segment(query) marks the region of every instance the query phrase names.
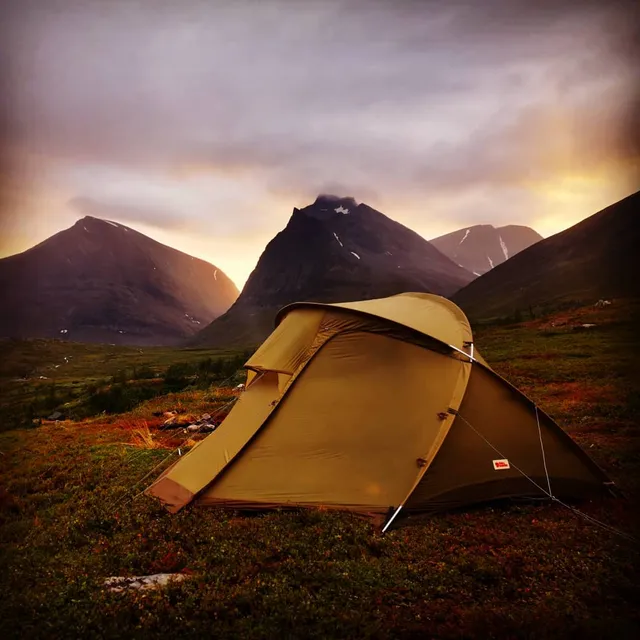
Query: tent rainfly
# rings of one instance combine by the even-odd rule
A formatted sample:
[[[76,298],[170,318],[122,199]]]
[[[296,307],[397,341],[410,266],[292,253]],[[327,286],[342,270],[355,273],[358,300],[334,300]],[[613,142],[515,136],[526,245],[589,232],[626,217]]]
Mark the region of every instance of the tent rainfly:
[[[175,513],[189,503],[245,509],[321,506],[387,518],[387,525],[400,512],[433,512],[505,498],[535,498],[584,499],[608,493],[613,483],[577,444],[544,412],[491,369],[474,347],[470,324],[461,310],[446,298],[422,293],[406,293],[386,298],[337,304],[295,303],[279,311],[274,331],[247,362],[246,389],[222,424],[163,474],[146,491]]]

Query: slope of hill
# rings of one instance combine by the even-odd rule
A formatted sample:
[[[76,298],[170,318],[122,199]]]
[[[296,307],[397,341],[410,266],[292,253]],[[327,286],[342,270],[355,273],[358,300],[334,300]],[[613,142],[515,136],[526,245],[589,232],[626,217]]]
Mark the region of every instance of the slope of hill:
[[[572,227],[532,246],[475,280],[457,293],[453,298],[473,319],[491,318],[526,310],[531,306],[555,304],[562,301],[593,302],[601,298],[630,297],[640,296],[640,191],[593,215]]]
[[[29,250],[0,260],[0,291],[4,310],[0,318],[0,337],[55,337],[76,341],[124,344],[174,344],[192,335],[228,309],[237,297],[238,291],[232,281],[220,270],[208,263],[161,244],[123,225],[88,216]]]
[[[295,209],[287,225],[267,246],[237,301],[229,311],[203,330],[195,339],[196,344],[212,346],[246,345],[259,342],[271,331],[276,310],[291,302],[303,300],[333,302],[381,297],[407,291],[432,292],[443,295],[450,295],[472,280],[474,276],[450,260],[419,235],[365,204],[357,204],[353,199],[320,195],[313,204],[302,209]]]
[[[479,276],[523,250],[542,239],[538,233],[529,227],[517,225],[510,225],[497,228],[490,225],[476,225],[443,235],[429,241],[439,250],[464,268]]]

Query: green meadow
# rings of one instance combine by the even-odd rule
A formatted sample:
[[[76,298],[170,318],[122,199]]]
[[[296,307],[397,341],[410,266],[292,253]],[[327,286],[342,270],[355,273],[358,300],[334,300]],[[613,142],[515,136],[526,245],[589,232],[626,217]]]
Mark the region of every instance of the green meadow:
[[[618,536],[555,504],[502,504],[403,521],[384,535],[367,521],[351,515],[320,510],[276,511],[250,517],[229,510],[188,508],[172,516],[141,492],[156,476],[201,437],[181,429],[161,430],[168,411],[184,426],[205,413],[222,420],[238,393],[232,388],[243,380],[241,365],[247,354],[237,352],[101,346],[48,341],[4,341],[0,346],[0,638],[431,638],[568,638],[640,638],[640,519],[640,304],[615,300],[611,307],[573,309],[512,324],[480,325],[475,330],[477,347],[492,366],[553,416],[613,479],[625,496],[578,505],[584,513],[623,532]],[[181,573],[186,579],[156,590],[111,592],[103,584],[106,577],[163,573]],[[46,420],[56,410],[60,420]]]

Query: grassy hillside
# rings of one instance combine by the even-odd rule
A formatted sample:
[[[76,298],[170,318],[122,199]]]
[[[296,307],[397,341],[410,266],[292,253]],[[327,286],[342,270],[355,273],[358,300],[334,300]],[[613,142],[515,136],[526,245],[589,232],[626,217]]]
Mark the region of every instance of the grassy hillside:
[[[149,399],[124,413],[0,432],[0,635],[4,638],[150,637],[175,638],[321,638],[526,637],[636,638],[640,629],[639,546],[595,527],[561,507],[543,503],[495,506],[412,520],[383,536],[367,522],[349,515],[322,511],[274,512],[250,518],[225,510],[191,508],[172,516],[139,492],[177,456],[177,448],[193,445],[190,434],[159,432],[160,411],[178,408],[185,415],[227,410],[234,397],[230,389],[200,388],[193,382],[183,390]],[[624,531],[640,536],[640,365],[638,361],[640,305],[629,303],[603,309],[585,308],[519,324],[481,327],[475,334],[478,347],[493,366],[548,411],[612,477],[627,496],[580,505],[584,512]],[[77,362],[56,380],[69,380],[82,371],[94,378],[111,376],[138,356],[130,351],[99,352],[78,345]],[[111,593],[101,584],[107,576],[140,575],[163,571],[187,574],[186,581],[156,591]],[[139,365],[166,367],[175,362],[202,359],[206,352],[161,351],[140,354]],[[61,355],[56,344],[47,346],[47,358],[30,357],[38,371]],[[10,359],[17,366],[24,357],[15,351]]]
[[[640,281],[637,276],[640,271],[640,255],[637,248],[640,241],[640,226],[637,221],[640,210],[640,191],[612,205],[564,231],[534,244],[475,280],[455,294],[452,298],[472,320],[482,320],[557,308],[562,305],[595,303],[600,299],[636,298],[640,296]]]

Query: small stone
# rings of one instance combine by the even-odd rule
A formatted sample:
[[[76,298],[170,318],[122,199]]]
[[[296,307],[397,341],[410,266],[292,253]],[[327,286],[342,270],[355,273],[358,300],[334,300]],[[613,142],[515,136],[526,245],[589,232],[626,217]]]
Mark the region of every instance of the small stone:
[[[171,574],[163,573],[144,576],[126,577],[117,576],[108,578],[104,580],[104,584],[109,591],[118,592],[126,590],[144,590],[161,587],[165,586],[172,582],[179,582],[191,577],[186,574]]]

